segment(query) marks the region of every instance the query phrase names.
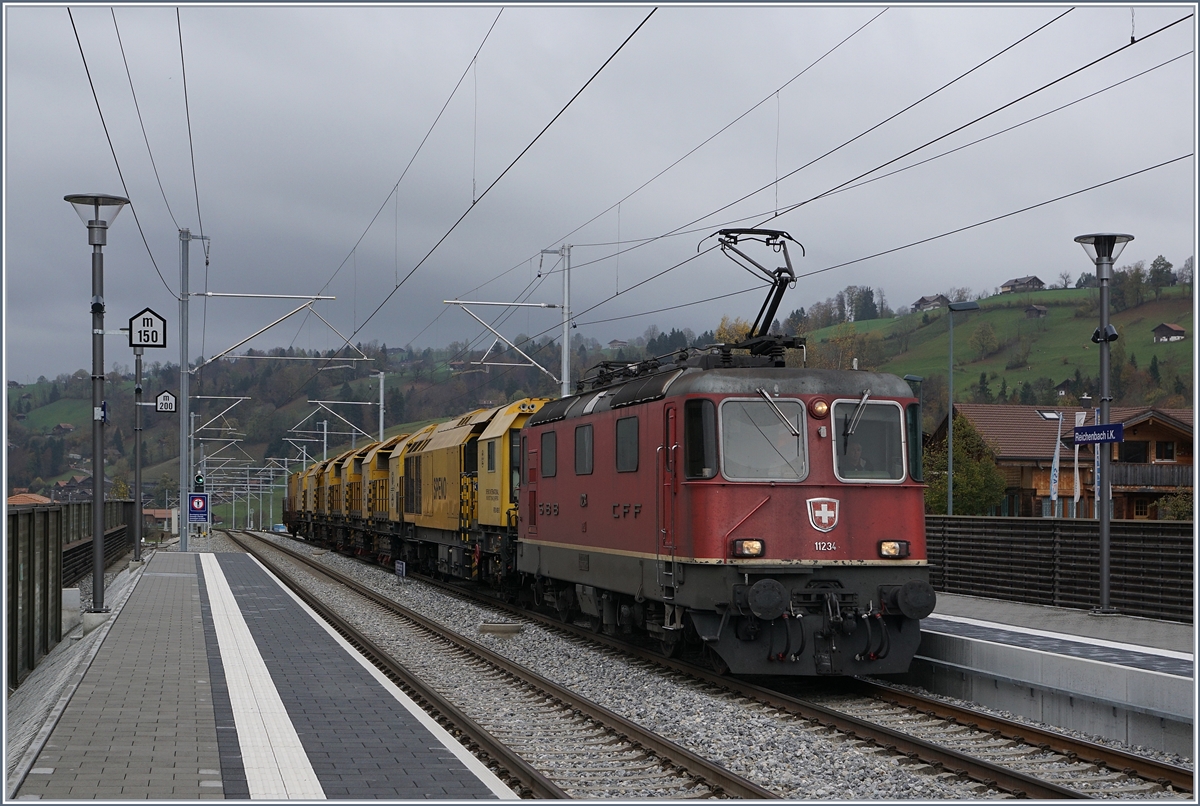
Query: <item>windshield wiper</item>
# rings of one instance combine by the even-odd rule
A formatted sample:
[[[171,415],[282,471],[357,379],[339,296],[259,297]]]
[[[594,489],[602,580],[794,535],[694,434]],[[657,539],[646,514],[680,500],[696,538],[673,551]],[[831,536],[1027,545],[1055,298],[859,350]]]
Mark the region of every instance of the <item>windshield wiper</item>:
[[[758,388],[757,391],[764,399],[778,417],[795,437],[799,438],[801,434],[797,429],[783,413],[774,402],[764,388]]]
[[[864,389],[862,396],[850,418],[846,422],[842,436],[847,437],[854,434],[860,419],[865,409],[865,406],[871,393],[871,389]]]

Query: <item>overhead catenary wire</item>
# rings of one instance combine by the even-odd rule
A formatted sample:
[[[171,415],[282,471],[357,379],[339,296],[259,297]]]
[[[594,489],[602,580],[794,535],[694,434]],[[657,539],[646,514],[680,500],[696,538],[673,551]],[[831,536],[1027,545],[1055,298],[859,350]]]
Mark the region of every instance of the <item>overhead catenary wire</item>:
[[[447,231],[394,287],[379,304],[351,334],[349,339],[353,339],[378,313],[390,300],[398,289],[407,282],[446,240],[478,204],[515,166],[592,83],[645,25],[658,9],[654,7],[580,88],[498,176],[494,179],[451,226]]]
[[[166,208],[176,228],[180,229],[166,195],[162,183],[148,138],[133,82],[115,14],[115,8],[109,7],[129,84],[133,101],[151,165]]]
[[[1186,154],[1081,189],[966,225],[848,261],[798,274],[797,279],[808,277],[835,270],[925,244],[1024,213],[1128,179],[1191,158],[1194,154]],[[580,324],[590,324],[634,318],[670,310],[675,310],[744,294],[767,286],[763,284],[729,293],[655,310],[605,319],[588,321]],[[649,282],[697,258],[699,254],[668,268],[642,282]],[[556,328],[551,327],[527,337],[525,343],[547,334]],[[583,315],[610,301],[612,296],[579,313]],[[465,391],[461,397],[480,389],[480,385]],[[713,246],[701,254],[717,248]]]
[[[75,22],[70,8],[67,7],[68,14],[89,84],[114,162],[126,198],[129,198],[129,191],[102,110]],[[179,294],[171,289],[170,285],[166,281],[153,256],[140,221],[135,204],[130,199],[129,206],[138,228],[140,236],[148,255],[155,270],[166,289],[175,299],[179,299]]]
[[[791,206],[782,210],[778,210],[773,214],[769,215],[757,225],[761,226],[769,221],[803,205],[822,197],[844,189],[848,189],[848,186],[857,186],[852,184],[878,170],[918,151],[952,134],[978,122],[983,119],[992,115],[1027,98],[1060,82],[1065,79],[1102,61],[1122,51],[1136,42],[1131,41],[1130,45],[1125,45],[1108,54],[1097,59],[1060,78],[1053,81],[1018,98],[999,108],[961,126],[954,130],[943,135],[896,158],[858,176],[830,189],[819,195],[800,203]],[[1053,19],[1043,24],[1033,31],[982,62],[959,76],[953,79],[927,95],[904,108],[851,139],[820,156],[806,164],[799,167],[782,178],[787,178],[800,171],[819,160],[833,153],[860,138],[871,131],[883,125],[889,121],[909,110],[941,91],[952,85],[971,73],[980,68],[1001,55],[1015,47],[1022,42],[1028,39],[1063,17],[1074,9],[1069,9]],[[694,220],[682,226],[689,227],[723,210],[727,209],[735,204],[739,203],[774,185],[777,187],[779,179],[777,178],[774,183],[770,183],[747,195],[705,216]],[[665,237],[681,233],[682,228],[676,228],[663,235],[657,236],[643,240],[634,246],[627,250],[620,249],[618,244],[618,250],[617,254],[637,248]],[[590,308],[575,315],[577,317],[606,303],[619,296],[621,292],[610,296]],[[676,265],[657,273],[642,283],[637,284],[641,285],[651,280],[656,279],[679,267],[684,264],[676,264]],[[1188,16],[1162,27],[1146,37],[1143,37],[1143,41],[1150,36],[1152,36],[1189,18],[1191,15]],[[581,264],[577,264],[577,269],[587,265],[605,260],[613,256],[609,255],[599,259]],[[858,262],[867,258],[862,258],[843,265],[850,265],[851,263]],[[537,336],[549,332],[554,328],[549,328]],[[826,271],[830,269],[824,269],[817,272]],[[1015,126],[1005,130],[1006,131],[1016,127]],[[981,138],[979,142],[987,138]],[[702,229],[708,229],[712,227],[706,227]],[[972,227],[967,227],[963,229],[969,229]],[[859,184],[866,184],[865,181]],[[1075,194],[1068,194],[1068,197]],[[936,236],[940,238],[945,236]],[[945,153],[952,153],[952,151]],[[536,338],[535,336],[529,338]],[[932,240],[936,238],[926,240]],[[917,245],[915,242],[913,245]],[[929,160],[923,161],[928,162]]]

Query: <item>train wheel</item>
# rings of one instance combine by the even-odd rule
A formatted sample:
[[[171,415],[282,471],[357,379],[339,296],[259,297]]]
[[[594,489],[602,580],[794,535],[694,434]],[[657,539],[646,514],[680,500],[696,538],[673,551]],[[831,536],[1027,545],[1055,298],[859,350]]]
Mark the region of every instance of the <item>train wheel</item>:
[[[591,630],[594,634],[600,634],[603,630],[603,621],[602,617],[596,616],[588,616],[588,623]]]
[[[662,656],[666,658],[674,658],[678,656],[682,648],[682,642],[675,638],[670,639],[659,639],[659,651]]]
[[[709,646],[705,646],[704,653],[707,658],[709,664],[718,675],[725,675],[729,673],[729,666],[719,654]]]

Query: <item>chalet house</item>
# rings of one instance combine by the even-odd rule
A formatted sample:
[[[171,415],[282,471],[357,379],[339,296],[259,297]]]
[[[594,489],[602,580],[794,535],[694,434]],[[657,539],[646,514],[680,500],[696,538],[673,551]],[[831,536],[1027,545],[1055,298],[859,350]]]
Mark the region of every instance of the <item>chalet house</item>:
[[[1162,323],[1153,329],[1153,342],[1168,342],[1182,340],[1186,337],[1186,333],[1184,329],[1178,325],[1169,323]]]
[[[617,339],[614,339],[608,343],[608,349],[620,349],[628,346],[626,341]]]
[[[1075,380],[1068,378],[1054,387],[1058,396],[1063,397],[1067,395],[1070,392]]]
[[[22,388],[22,385],[14,380],[8,380],[7,383],[7,387],[11,389]]]
[[[1035,305],[1031,305],[1025,309],[1025,315],[1027,319],[1037,319],[1046,317],[1048,314],[1048,310],[1045,306]]]
[[[1063,446],[1060,452],[1059,483],[1059,511],[1063,517],[1095,518],[1095,455],[1091,446],[1080,446],[1079,458],[1080,500],[1077,509],[1074,504],[1074,454],[1072,437],[1076,412],[1085,412],[1087,424],[1095,424],[1093,408],[973,404],[955,404],[956,415],[964,417],[994,449],[996,464],[1008,483],[1004,499],[995,514],[1003,516],[1051,517],[1050,481],[1059,415],[1062,419]],[[1147,407],[1113,407],[1110,412],[1110,422],[1124,424],[1124,442],[1097,445],[1111,451],[1112,518],[1120,519],[1158,519],[1157,499],[1193,487],[1193,411],[1189,409],[1159,409]],[[945,441],[945,418],[930,438]]]
[[[1045,285],[1040,279],[1035,276],[1027,276],[1009,280],[1001,286],[1001,293],[1015,293],[1040,290],[1044,289]]]
[[[923,296],[911,305],[914,312],[931,310],[948,306],[950,301],[945,295],[939,294],[932,296]]]
[[[70,423],[58,423],[52,428],[52,433],[57,435],[69,433],[75,431],[75,426]]]

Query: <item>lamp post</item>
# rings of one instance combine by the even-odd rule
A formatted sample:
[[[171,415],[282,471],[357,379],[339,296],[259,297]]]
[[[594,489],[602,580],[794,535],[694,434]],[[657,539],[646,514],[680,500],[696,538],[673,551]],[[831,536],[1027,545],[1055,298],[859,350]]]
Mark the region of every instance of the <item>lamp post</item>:
[[[107,229],[124,205],[129,204],[128,198],[103,194],[71,194],[63,198],[71,204],[88,229],[88,243],[93,246],[92,261],[92,295],[91,300],[93,363],[92,368],[93,438],[93,493],[92,508],[93,530],[93,578],[92,613],[105,613],[103,577],[104,571],[104,424],[106,413],[104,398],[104,364],[103,347],[105,306],[103,295],[103,247],[107,242]]]
[[[947,436],[948,442],[947,465],[947,515],[953,515],[953,410],[954,406],[953,393],[953,333],[954,313],[958,311],[972,311],[981,309],[977,301],[948,303],[949,315],[949,362],[948,385],[948,431]]]
[[[1100,425],[1109,424],[1111,398],[1110,391],[1110,343],[1118,338],[1116,330],[1109,322],[1109,298],[1113,264],[1127,243],[1134,239],[1131,234],[1095,233],[1076,237],[1074,241],[1082,245],[1095,266],[1100,290],[1100,325],[1092,335],[1092,341],[1100,346]],[[1093,613],[1106,615],[1118,612],[1110,604],[1110,508],[1111,502],[1110,473],[1111,449],[1106,442],[1096,446],[1100,451],[1099,462],[1097,507],[1099,512],[1100,542],[1100,605]]]

